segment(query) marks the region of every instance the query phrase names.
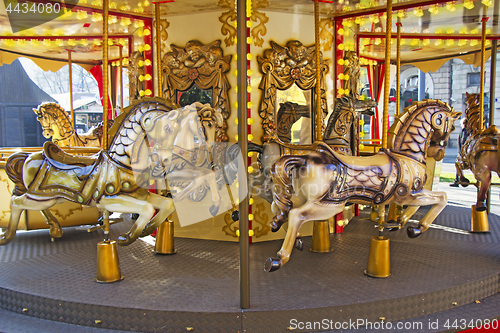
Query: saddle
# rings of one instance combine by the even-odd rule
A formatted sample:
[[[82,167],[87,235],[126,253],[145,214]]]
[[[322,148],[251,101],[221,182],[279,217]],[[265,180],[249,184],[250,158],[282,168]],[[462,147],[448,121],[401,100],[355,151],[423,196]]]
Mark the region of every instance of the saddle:
[[[72,171],[80,178],[84,178],[90,174],[94,168],[99,158],[100,153],[95,155],[89,156],[76,156],[69,154],[65,152],[58,146],[50,141],[46,141],[43,147],[43,154],[47,160],[49,164],[60,170]]]
[[[365,156],[361,158],[356,156],[347,155],[335,152],[330,146],[324,143],[320,142],[317,145],[317,152],[330,156],[339,161],[343,164],[351,168],[356,169],[374,168],[378,168],[381,170],[386,170],[385,174],[390,174],[390,163],[391,161],[388,155],[384,152],[370,156]]]

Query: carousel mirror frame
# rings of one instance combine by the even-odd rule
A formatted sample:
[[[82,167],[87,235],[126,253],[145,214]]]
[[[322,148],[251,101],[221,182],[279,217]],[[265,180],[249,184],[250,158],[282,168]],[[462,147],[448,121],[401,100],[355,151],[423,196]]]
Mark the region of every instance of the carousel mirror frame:
[[[262,76],[259,87],[263,92],[259,107],[259,115],[262,119],[263,136],[261,141],[266,142],[273,140],[278,140],[277,126],[276,122],[278,109],[276,105],[277,97],[276,90],[287,90],[295,83],[301,90],[312,90],[316,85],[316,74],[317,68],[315,56],[315,45],[309,46],[304,46],[299,40],[289,40],[284,47],[273,41],[270,42],[272,48],[264,50],[263,56],[256,56]],[[324,131],[324,120],[328,113],[325,76],[329,71],[329,59],[323,59],[323,53],[320,50],[320,74],[322,131]],[[315,116],[314,118],[315,91],[313,90],[311,96],[311,119],[312,137],[315,138],[314,128]]]
[[[220,39],[205,45],[197,40],[189,40],[184,47],[179,47],[173,44],[170,44],[171,51],[164,54],[162,60],[162,89],[165,97],[177,103],[178,92],[184,92],[190,90],[195,83],[200,90],[212,90],[212,107],[220,110],[224,119],[223,125],[217,127],[216,140],[218,142],[228,141],[227,131],[227,120],[230,115],[230,110],[229,91],[231,87],[227,78],[227,73],[229,72],[232,55],[223,56]]]

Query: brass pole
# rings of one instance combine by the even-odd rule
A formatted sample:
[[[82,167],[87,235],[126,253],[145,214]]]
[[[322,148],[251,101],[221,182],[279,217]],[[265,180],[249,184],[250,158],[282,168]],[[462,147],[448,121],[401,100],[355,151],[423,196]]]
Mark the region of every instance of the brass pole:
[[[492,40],[490,70],[490,91],[489,126],[494,125],[495,94],[496,84],[495,86],[496,77],[496,73],[497,51],[497,40]],[[492,34],[497,34],[498,30],[498,20],[499,4],[499,0],[495,0],[493,11]],[[491,185],[488,189],[486,207],[487,205],[487,213],[490,214],[491,200]]]
[[[155,23],[156,21],[155,30],[155,35],[156,53],[156,57],[157,79],[157,91],[156,96],[161,97],[162,97],[162,83],[161,68],[161,64],[160,29],[160,4],[158,0],[156,3],[155,1]]]
[[[73,97],[72,78],[72,69],[71,50],[68,50],[68,56],[69,76],[69,82],[70,102],[70,107],[71,121],[74,129],[75,125],[75,121],[73,103]]]
[[[338,73],[337,68],[337,51],[338,47],[337,36],[337,22],[334,18],[333,27],[333,52],[334,56],[333,63],[333,95],[334,95],[333,99],[335,102],[336,98],[338,89],[337,80]]]
[[[102,100],[103,108],[103,131],[102,148],[107,150],[108,146],[108,140],[107,136],[108,124],[108,32],[109,0],[103,0],[103,102]]]
[[[247,38],[247,13],[246,0],[237,0],[237,68],[238,74],[237,78],[238,94],[237,98],[238,102],[238,143],[240,147],[244,162],[244,170],[248,169],[248,159],[246,158],[248,154],[248,125],[247,120],[248,116],[247,105],[248,101],[247,94],[247,46],[246,42]],[[249,201],[247,195],[244,191],[245,186],[239,186],[239,227],[240,235],[239,239],[240,261],[240,307],[247,310],[250,306],[250,276],[249,253],[249,224],[248,220],[249,208]]]
[[[482,27],[481,36],[481,64],[480,81],[481,79],[480,86],[480,106],[479,125],[479,131],[484,129],[483,123],[484,115],[484,91],[485,69],[485,49],[486,37],[485,39],[486,33],[486,24],[488,19],[486,15],[487,15],[487,8],[484,4],[483,7]]]
[[[315,123],[315,141],[322,141],[322,126],[321,93],[321,75],[320,52],[319,27],[319,4],[318,0],[314,0],[314,5],[315,32],[315,46],[316,68],[316,98]]]
[[[382,148],[387,149],[387,145],[388,119],[389,98],[390,88],[390,57],[391,45],[392,19],[392,0],[387,0],[386,36],[385,61],[384,94],[383,124],[382,129],[383,129],[382,136]]]
[[[396,66],[397,64],[396,81],[396,115],[399,115],[400,111],[400,75],[401,63],[400,59],[401,51],[401,44],[400,46],[401,38],[401,20],[399,16],[398,15],[396,27],[397,25],[397,61]]]
[[[119,77],[120,95],[120,114],[123,113],[123,47],[121,44],[119,47],[119,62],[120,60],[119,69]]]

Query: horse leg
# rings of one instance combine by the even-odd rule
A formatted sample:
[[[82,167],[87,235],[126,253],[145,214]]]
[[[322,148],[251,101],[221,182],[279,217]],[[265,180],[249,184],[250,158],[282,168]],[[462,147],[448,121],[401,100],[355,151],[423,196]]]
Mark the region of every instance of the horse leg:
[[[46,221],[49,226],[49,233],[52,239],[62,237],[62,233],[63,233],[62,229],[58,221],[55,217],[49,210],[50,209],[46,209],[41,211],[41,215],[42,214],[46,220]]]
[[[477,211],[482,211],[486,210],[486,196],[491,183],[491,174],[490,170],[486,168],[485,170],[478,171],[477,169],[473,170],[476,179],[480,184],[478,191],[477,197],[476,208]]]
[[[105,197],[101,198],[100,202],[96,205],[98,209],[107,210],[111,212],[126,213],[132,213],[136,212],[140,215],[128,232],[121,234],[118,238],[118,244],[122,246],[128,245],[135,241],[140,235],[143,229],[153,216],[155,212],[155,207],[147,200],[140,200],[130,196],[124,195],[119,195],[111,197]]]
[[[279,258],[268,258],[265,265],[265,271],[270,272],[277,270],[289,261],[292,250],[295,245],[298,232],[303,223],[314,220],[325,220],[343,211],[345,204],[341,204],[332,206],[320,206],[315,203],[315,201],[310,201],[298,208],[293,209],[289,212],[288,219],[288,229],[280,251],[277,253]]]
[[[457,158],[456,162],[455,160],[456,173],[458,176],[458,181],[461,183],[462,187],[466,187],[468,186],[470,182],[464,175],[462,167],[462,162]]]
[[[410,206],[406,208],[402,214],[398,217],[397,221],[400,225],[402,229],[403,228],[411,217],[413,216],[420,207],[421,206]]]
[[[24,194],[20,196],[12,196],[10,205],[11,209],[11,213],[8,228],[6,232],[0,236],[0,245],[4,245],[10,243],[14,239],[19,223],[22,212],[27,209],[32,210],[45,210],[51,207],[57,203],[57,199],[53,199],[44,201],[37,201],[30,199]]]
[[[417,237],[423,232],[428,229],[437,216],[445,207],[447,203],[447,196],[445,192],[436,192],[425,190],[420,191],[420,192],[409,195],[409,198],[404,203],[410,206],[422,206],[433,205],[426,215],[419,221],[418,227],[414,227],[408,226],[407,231],[408,237],[413,238]],[[412,210],[408,211],[411,212]]]
[[[152,204],[154,208],[158,210],[155,216],[149,222],[141,233],[141,237],[149,235],[162,223],[163,223],[174,210],[173,199],[161,196],[150,192],[149,196],[148,201]]]

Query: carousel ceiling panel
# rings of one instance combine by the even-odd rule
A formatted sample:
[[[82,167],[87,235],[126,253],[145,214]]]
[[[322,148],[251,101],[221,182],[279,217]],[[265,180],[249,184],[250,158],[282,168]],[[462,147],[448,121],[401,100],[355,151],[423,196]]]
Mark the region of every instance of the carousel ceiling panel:
[[[396,25],[398,16],[401,22],[401,63],[407,63],[459,57],[469,64],[478,64],[481,45],[481,33],[482,3],[470,1],[466,5],[445,3],[440,6],[424,7],[394,13],[392,23],[391,61],[396,61]],[[348,20],[343,29],[348,31],[347,35],[356,36],[360,39],[360,56],[379,61],[385,61],[385,16],[380,15],[376,17],[358,18],[356,22],[360,23],[359,33],[353,34],[358,31],[355,19]],[[498,36],[498,21],[489,18],[486,27],[487,38]],[[489,6],[486,13],[486,17],[493,17],[493,6]],[[487,49],[491,47],[491,40],[487,39],[486,44]],[[352,37],[347,37],[346,40],[352,39],[349,43],[353,43]]]

